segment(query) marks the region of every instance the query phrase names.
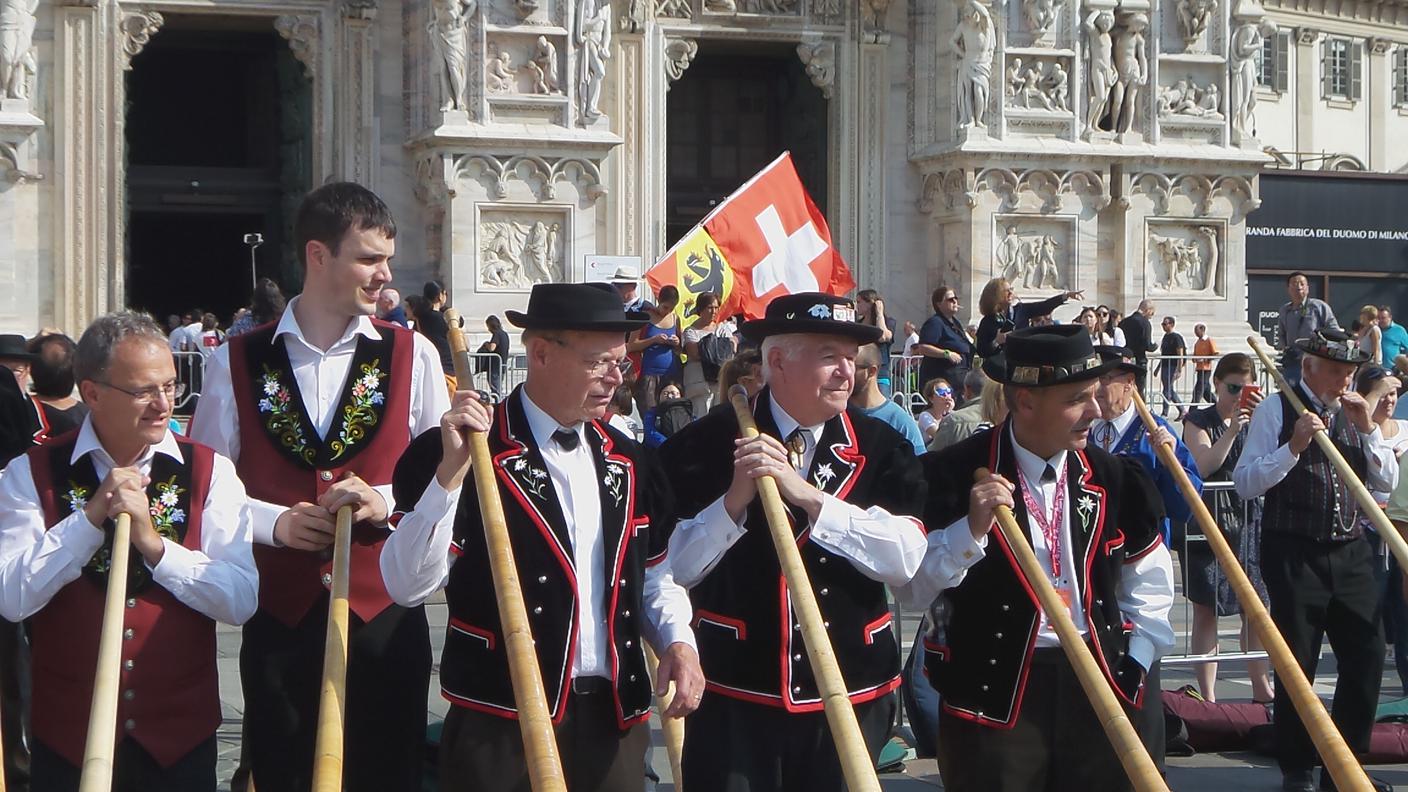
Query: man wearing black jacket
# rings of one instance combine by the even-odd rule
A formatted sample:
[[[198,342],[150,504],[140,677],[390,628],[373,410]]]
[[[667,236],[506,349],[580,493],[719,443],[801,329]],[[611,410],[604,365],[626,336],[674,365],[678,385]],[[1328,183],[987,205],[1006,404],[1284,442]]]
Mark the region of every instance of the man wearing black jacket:
[[[1155,305],[1151,300],[1145,299],[1139,303],[1138,309],[1121,321],[1118,326],[1124,333],[1126,347],[1133,352],[1134,357],[1139,366],[1147,368],[1147,355],[1157,348],[1152,339],[1152,329],[1150,318],[1155,314]]]

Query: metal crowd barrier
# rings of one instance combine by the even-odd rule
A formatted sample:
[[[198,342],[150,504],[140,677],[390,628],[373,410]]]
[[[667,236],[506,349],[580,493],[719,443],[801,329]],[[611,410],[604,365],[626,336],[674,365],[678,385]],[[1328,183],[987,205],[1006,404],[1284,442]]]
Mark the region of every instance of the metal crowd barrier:
[[[203,353],[197,350],[177,351],[172,352],[177,375],[177,388],[176,401],[172,408],[175,412],[188,416],[193,413],[202,389],[205,357]]]
[[[1201,362],[1208,365],[1207,377],[1208,387],[1212,387],[1212,374],[1217,362],[1224,355],[1202,356],[1173,356],[1151,355],[1147,358],[1148,372],[1145,378],[1144,397],[1151,410],[1165,417],[1175,417],[1179,412],[1211,403],[1204,394],[1195,394],[1198,385],[1197,376],[1197,364]],[[1257,360],[1257,381],[1265,395],[1269,395],[1275,390],[1271,376]],[[1163,366],[1177,366],[1181,367],[1171,379],[1172,399],[1165,394]]]

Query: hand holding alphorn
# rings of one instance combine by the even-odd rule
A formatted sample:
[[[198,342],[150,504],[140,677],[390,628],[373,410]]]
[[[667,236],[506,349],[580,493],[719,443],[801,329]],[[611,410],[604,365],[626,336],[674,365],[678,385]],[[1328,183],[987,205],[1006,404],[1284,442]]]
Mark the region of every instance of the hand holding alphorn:
[[[873,761],[866,746],[803,562],[776,481],[770,476],[763,476],[755,480],[783,574],[801,630],[848,789],[852,792],[881,792]],[[744,439],[752,439],[758,435],[746,389],[736,385],[729,394]]]
[[[124,619],[124,605],[130,553],[131,517],[123,512],[115,520],[102,625],[98,648],[96,670],[79,792],[108,792],[111,787],[115,747]]]
[[[1160,443],[1154,447],[1160,461],[1171,473],[1240,602],[1245,619],[1261,640],[1276,671],[1278,685],[1285,687],[1294,706],[1311,737],[1338,789],[1356,792],[1372,792],[1373,787],[1316,694],[1235,555],[1230,545],[1170,446]],[[1147,430],[1152,433],[1158,425],[1141,396],[1135,392],[1135,405]]]
[[[325,648],[313,771],[313,792],[341,792],[343,785],[344,753],[344,728],[349,638],[349,611],[350,553],[353,507],[349,505],[338,508],[333,545],[332,579],[325,639]]]
[[[1077,630],[1065,603],[1056,591],[1036,557],[1025,534],[1018,525],[1010,507],[999,505],[993,510],[997,524],[1022,574],[1030,584],[1071,665],[1122,765],[1137,792],[1168,792],[1168,788],[1086,643]],[[980,468],[975,473],[975,480],[982,481],[992,475],[988,469]]]
[[[534,792],[566,792],[566,785],[521,586],[506,523],[486,433],[469,431],[470,464],[477,494],[510,673],[530,781]],[[472,389],[473,375],[457,312],[447,311],[448,339],[453,355],[458,386],[462,390]]]

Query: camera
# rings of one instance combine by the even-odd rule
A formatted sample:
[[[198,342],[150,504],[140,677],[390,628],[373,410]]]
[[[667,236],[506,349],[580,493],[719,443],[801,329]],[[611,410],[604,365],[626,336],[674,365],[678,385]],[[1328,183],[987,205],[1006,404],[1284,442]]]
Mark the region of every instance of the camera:
[[[250,233],[244,235],[243,240],[244,244],[249,245],[259,245],[263,244],[264,240],[261,233]]]

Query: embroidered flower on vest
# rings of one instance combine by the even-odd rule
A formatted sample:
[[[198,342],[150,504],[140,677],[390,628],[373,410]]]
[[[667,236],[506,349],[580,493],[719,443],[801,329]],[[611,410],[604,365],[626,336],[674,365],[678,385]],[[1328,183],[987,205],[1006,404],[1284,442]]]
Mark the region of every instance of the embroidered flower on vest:
[[[315,457],[315,450],[308,444],[293,401],[290,388],[285,384],[281,383],[277,372],[265,365],[261,379],[264,396],[258,403],[259,412],[267,414],[266,426],[270,433],[278,437],[283,446],[308,464],[312,464]]]
[[[384,404],[386,395],[379,388],[386,375],[379,367],[379,359],[375,359],[370,363],[361,365],[361,375],[351,389],[351,403],[344,407],[342,426],[337,439],[328,444],[333,452],[331,459],[336,460],[343,456],[349,449],[366,436],[368,428],[377,424],[379,417],[374,407]]]
[[[824,489],[836,475],[830,463],[824,463],[817,466],[814,476],[817,486]]]
[[[64,500],[69,505],[71,513],[83,510],[86,506],[88,499],[91,494],[90,490],[86,487],[70,482],[70,488],[64,496]]]
[[[621,471],[617,465],[607,464],[606,469],[606,473],[603,482],[614,500],[616,505],[620,506],[624,498],[624,493],[622,490],[622,484]]]
[[[172,476],[168,481],[156,483],[157,498],[150,504],[150,512],[153,526],[162,537],[179,543],[181,539],[176,525],[185,523],[186,515],[184,509],[178,508],[179,498],[186,490],[176,484],[176,477]]]

